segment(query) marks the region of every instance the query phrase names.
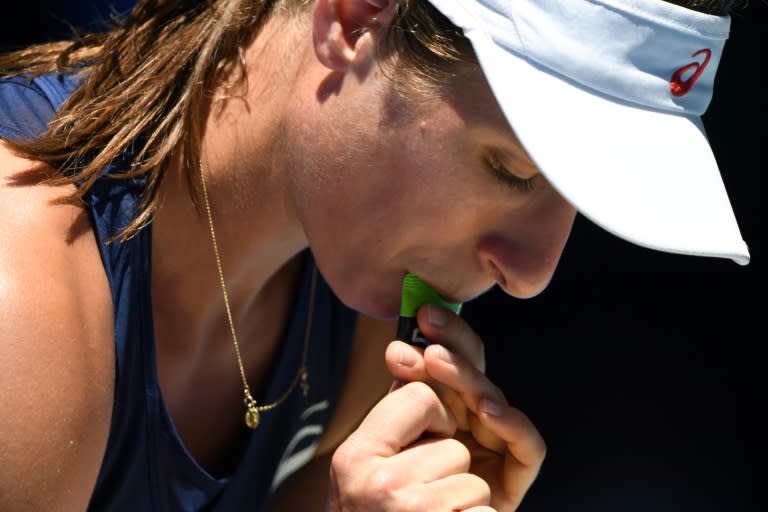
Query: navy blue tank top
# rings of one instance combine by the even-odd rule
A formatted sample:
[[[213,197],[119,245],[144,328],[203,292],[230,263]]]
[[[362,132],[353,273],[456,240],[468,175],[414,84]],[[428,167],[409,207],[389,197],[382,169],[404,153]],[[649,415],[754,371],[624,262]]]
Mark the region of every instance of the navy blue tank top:
[[[128,158],[114,162],[85,197],[110,287],[114,308],[116,372],[113,410],[107,448],[88,510],[95,511],[266,511],[282,483],[310,459],[339,399],[349,355],[356,313],[340,303],[319,275],[307,362],[310,384],[308,397],[297,387],[278,409],[262,416],[260,426],[250,433],[243,455],[231,475],[215,479],[192,459],[178,435],[161,396],[157,376],[150,276],[152,225],[146,227],[128,241],[105,243],[133,218],[143,186],[143,179],[115,180],[105,176],[125,169]],[[30,82],[20,78],[0,80],[0,138],[16,139],[41,135],[54,112],[77,86],[73,78],[47,74]],[[307,251],[289,323],[260,401],[268,404],[286,391],[300,366],[313,260]]]

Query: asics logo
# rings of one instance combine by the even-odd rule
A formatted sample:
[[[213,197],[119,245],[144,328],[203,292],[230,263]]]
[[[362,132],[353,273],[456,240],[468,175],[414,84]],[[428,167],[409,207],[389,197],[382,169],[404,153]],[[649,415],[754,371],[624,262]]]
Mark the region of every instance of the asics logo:
[[[709,63],[711,56],[711,51],[708,49],[701,49],[690,56],[695,59],[703,54],[704,60],[701,62],[696,61],[686,65],[676,70],[673,74],[670,80],[670,89],[673,96],[678,97],[682,97],[689,93]],[[683,77],[688,74],[687,78]]]

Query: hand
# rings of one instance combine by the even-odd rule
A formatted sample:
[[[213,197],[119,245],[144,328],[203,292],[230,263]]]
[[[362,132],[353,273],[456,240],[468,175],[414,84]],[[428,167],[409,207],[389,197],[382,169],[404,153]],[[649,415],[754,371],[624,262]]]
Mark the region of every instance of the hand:
[[[432,388],[421,382],[412,382],[393,391],[377,403],[359,426],[334,453],[331,464],[331,510],[335,512],[435,512],[444,511],[489,512],[490,489],[484,480],[468,472],[471,460],[469,451],[462,443],[452,438],[456,431],[456,419]]]
[[[456,439],[461,441],[469,450],[471,458],[470,472],[482,478],[491,489],[491,506],[497,511],[514,511],[537,476],[547,450],[544,441],[531,421],[520,411],[508,405],[502,391],[484,375],[485,361],[482,341],[461,317],[439,307],[429,305],[421,308],[418,314],[419,327],[424,335],[434,343],[424,350],[398,341],[391,343],[386,352],[387,365],[397,380],[404,382],[420,381],[429,383],[452,412],[457,421]]]

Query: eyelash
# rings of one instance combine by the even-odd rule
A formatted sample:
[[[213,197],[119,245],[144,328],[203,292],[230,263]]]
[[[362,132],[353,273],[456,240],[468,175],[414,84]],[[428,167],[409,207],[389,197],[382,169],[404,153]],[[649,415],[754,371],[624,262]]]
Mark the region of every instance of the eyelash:
[[[489,159],[487,164],[492,174],[498,179],[516,191],[522,193],[529,193],[533,191],[535,187],[535,182],[536,176],[526,179],[518,177],[507,169],[496,159]]]

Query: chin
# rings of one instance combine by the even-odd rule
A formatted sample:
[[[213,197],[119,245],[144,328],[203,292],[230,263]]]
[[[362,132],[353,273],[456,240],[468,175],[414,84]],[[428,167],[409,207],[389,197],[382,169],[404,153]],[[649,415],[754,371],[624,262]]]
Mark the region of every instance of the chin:
[[[377,320],[395,320],[399,318],[399,306],[396,308],[389,308],[385,310],[373,311],[369,312],[359,311],[362,313]]]
[[[400,302],[395,303],[388,303],[384,301],[368,300],[363,299],[357,300],[354,298],[344,299],[346,297],[338,296],[339,300],[348,307],[360,313],[378,320],[391,320],[399,318]]]
[[[348,288],[336,289],[331,287],[339,300],[348,307],[360,313],[378,320],[391,320],[399,317],[400,303],[400,293],[399,290],[395,296],[389,294],[385,296],[371,293],[369,289],[363,289],[350,287]]]
[[[398,276],[394,282],[390,282],[390,278],[385,278],[369,269],[353,265],[340,266],[334,264],[325,269],[320,259],[316,255],[316,261],[321,274],[336,297],[346,306],[362,314],[376,319],[387,320],[398,318],[402,293],[401,288],[401,277]]]

